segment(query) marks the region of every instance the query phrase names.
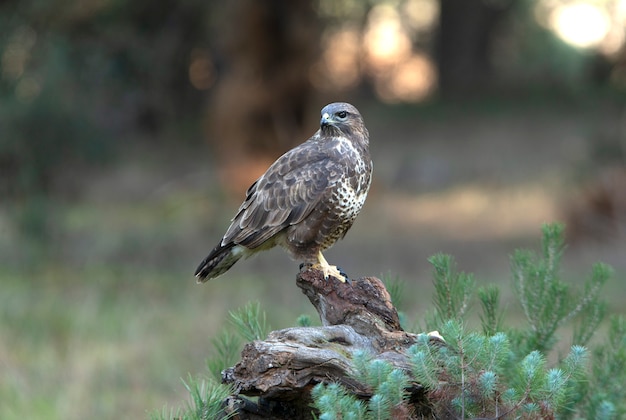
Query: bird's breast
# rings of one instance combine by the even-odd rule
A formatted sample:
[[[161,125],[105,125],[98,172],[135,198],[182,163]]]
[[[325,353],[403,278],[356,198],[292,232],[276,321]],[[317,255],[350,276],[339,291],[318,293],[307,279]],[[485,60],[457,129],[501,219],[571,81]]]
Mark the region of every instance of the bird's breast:
[[[372,165],[367,150],[363,151],[347,139],[339,137],[337,145],[331,150],[336,154],[332,157],[335,162],[341,162],[341,169],[337,172],[338,177],[329,177],[334,180],[331,187],[331,192],[325,204],[329,210],[328,214],[318,237],[319,243],[324,250],[343,237],[350,228],[364,205],[370,185]]]
[[[334,205],[341,217],[340,218],[350,223],[354,221],[363,206],[367,196],[371,179],[371,172],[362,163],[358,163],[354,173],[341,179],[337,186],[333,195]],[[364,167],[360,168],[361,164]]]

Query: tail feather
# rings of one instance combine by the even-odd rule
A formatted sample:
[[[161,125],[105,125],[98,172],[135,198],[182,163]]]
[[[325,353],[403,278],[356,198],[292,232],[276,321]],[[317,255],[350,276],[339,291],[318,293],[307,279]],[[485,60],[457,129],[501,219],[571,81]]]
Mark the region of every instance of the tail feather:
[[[203,283],[224,273],[229,269],[240,259],[244,256],[244,249],[242,246],[231,243],[226,245],[218,244],[200,264],[195,271],[195,275],[199,283]]]

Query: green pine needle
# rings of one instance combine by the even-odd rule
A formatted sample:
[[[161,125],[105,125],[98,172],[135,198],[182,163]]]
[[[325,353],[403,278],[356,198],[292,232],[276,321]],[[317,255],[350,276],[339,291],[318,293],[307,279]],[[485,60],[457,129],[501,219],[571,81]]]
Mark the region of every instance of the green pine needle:
[[[493,335],[502,330],[503,326],[504,311],[501,310],[499,306],[500,290],[497,285],[490,285],[486,287],[480,287],[477,292],[478,297],[482,308],[482,314],[479,315],[484,335]]]
[[[237,310],[229,312],[231,322],[246,341],[262,340],[268,335],[270,328],[266,322],[266,313],[260,310],[260,306],[258,302],[252,302]]]
[[[373,389],[377,389],[382,383],[386,381],[388,376],[392,372],[393,368],[390,363],[382,360],[377,359],[370,362],[367,369],[366,378],[366,384],[370,386]]]
[[[309,327],[313,324],[312,323],[311,317],[307,314],[302,314],[297,318],[296,323],[299,327]]]
[[[368,418],[375,420],[387,420],[391,418],[391,407],[390,403],[388,399],[385,395],[379,394],[374,394],[370,399],[368,404],[369,414]]]
[[[490,371],[486,371],[478,377],[478,382],[479,390],[483,398],[487,400],[490,400],[494,398],[497,385],[497,376],[494,372]]]
[[[222,410],[223,401],[234,391],[229,387],[210,381],[201,380],[199,381],[190,376],[188,380],[182,382],[190,395],[190,400],[187,404],[186,410],[179,419],[184,420],[212,420],[217,418],[226,419],[233,417],[233,414],[225,415]]]
[[[235,364],[238,360],[241,349],[241,341],[238,336],[230,333],[229,331],[224,330],[211,340],[214,350],[208,360],[207,358],[207,367],[208,369],[216,380],[221,381],[221,374],[222,370]]]
[[[456,272],[456,264],[452,256],[440,253],[435,255],[427,260],[433,265],[433,274],[435,290],[434,302],[440,322],[451,319],[455,319],[459,320],[463,318],[469,308],[475,285],[474,277],[470,274]]]

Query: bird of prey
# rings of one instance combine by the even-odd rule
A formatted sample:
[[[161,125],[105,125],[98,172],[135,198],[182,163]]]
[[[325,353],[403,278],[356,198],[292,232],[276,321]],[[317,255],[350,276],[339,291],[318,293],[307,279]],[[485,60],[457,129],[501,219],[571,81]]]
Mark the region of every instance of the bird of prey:
[[[321,252],[345,236],[364,204],[371,183],[372,165],[369,150],[369,133],[358,110],[349,103],[331,103],[321,110],[320,129],[308,140],[279,157],[247,190],[246,197],[222,239],[196,269],[195,274],[199,283],[220,276],[233,266],[238,260],[278,245],[286,249],[292,258],[322,271],[327,280],[330,275],[344,282],[348,279],[337,267],[328,264]]]

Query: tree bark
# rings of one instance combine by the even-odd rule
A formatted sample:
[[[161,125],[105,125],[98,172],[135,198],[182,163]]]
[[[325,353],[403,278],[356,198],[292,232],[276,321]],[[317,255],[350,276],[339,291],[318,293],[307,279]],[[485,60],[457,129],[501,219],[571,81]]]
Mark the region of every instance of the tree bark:
[[[409,371],[411,366],[405,352],[417,339],[418,335],[402,331],[397,312],[383,283],[375,277],[365,277],[345,284],[333,278],[325,279],[320,271],[310,269],[297,274],[297,284],[315,307],[322,321],[323,327],[297,327],[271,332],[266,340],[249,343],[243,348],[241,361],[234,366],[222,372],[223,383],[233,384],[236,393],[226,403],[227,413],[236,413],[236,419],[311,419],[312,415],[310,391],[317,383],[341,383],[353,395],[366,399],[373,395],[373,389],[355,379],[355,368],[352,361],[356,351],[366,351],[375,359],[385,360],[396,368]],[[422,418],[428,415],[429,410],[423,387],[415,383],[407,390],[410,394],[408,410],[413,413],[410,418]],[[259,396],[258,402],[254,403],[242,396]],[[438,336],[432,335],[430,340],[440,340]]]

